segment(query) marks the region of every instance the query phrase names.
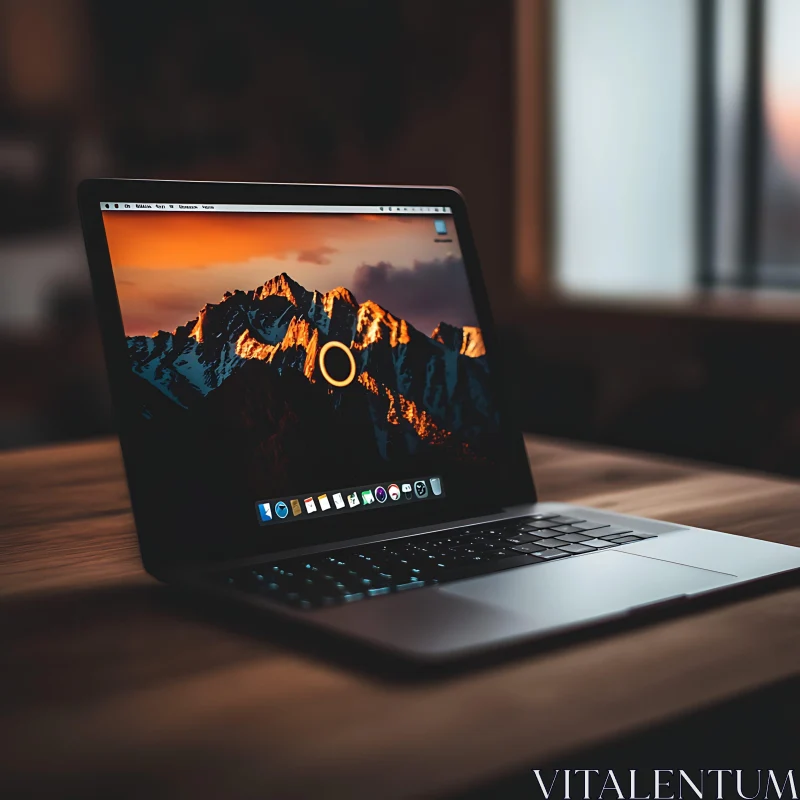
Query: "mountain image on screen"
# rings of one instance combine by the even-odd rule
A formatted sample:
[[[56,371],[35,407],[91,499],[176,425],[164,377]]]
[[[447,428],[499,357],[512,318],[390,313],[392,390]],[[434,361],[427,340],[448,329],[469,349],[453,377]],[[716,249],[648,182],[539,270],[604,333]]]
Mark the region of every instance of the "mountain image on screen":
[[[488,370],[480,328],[469,326],[457,327],[442,321],[429,336],[370,300],[361,303],[343,286],[324,293],[306,289],[283,272],[256,289],[227,291],[219,302],[205,305],[195,318],[171,332],[159,331],[152,336],[128,336],[127,341],[134,377],[133,389],[143,425],[163,436],[183,426],[197,452],[214,453],[215,468],[235,473],[254,491],[299,490],[297,485],[314,486],[317,475],[328,483],[332,466],[339,461],[353,483],[362,475],[370,481],[380,463],[441,466],[449,462],[489,463],[499,420],[491,401]],[[329,342],[341,343],[352,355],[352,362],[341,347],[329,348],[323,364],[343,383],[355,373],[347,386],[335,386],[323,373],[319,352]]]

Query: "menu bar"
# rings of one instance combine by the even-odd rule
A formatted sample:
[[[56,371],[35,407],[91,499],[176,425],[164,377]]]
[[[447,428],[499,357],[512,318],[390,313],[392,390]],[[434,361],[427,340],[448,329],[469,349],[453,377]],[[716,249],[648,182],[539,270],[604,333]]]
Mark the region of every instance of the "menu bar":
[[[348,513],[366,509],[389,507],[444,497],[443,485],[439,476],[412,480],[359,486],[335,492],[315,493],[282,498],[256,503],[256,513],[259,525],[268,526],[312,518],[319,519],[341,513]]]
[[[452,214],[452,208],[444,206],[372,206],[320,205],[262,205],[240,204],[216,204],[202,203],[134,202],[104,201],[100,203],[101,211],[146,211],[169,212],[236,212],[259,213],[362,214]]]

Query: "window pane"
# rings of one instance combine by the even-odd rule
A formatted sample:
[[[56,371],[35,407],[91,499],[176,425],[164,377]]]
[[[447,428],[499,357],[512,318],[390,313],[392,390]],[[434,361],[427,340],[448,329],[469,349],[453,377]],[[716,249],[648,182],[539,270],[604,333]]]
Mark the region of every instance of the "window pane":
[[[796,0],[767,0],[765,8],[764,118],[765,124],[761,216],[760,266],[762,282],[775,285],[800,285],[800,2]]]
[[[557,286],[566,291],[613,295],[681,293],[693,287],[695,280],[695,198],[696,12],[694,0],[561,0],[553,5],[555,17],[555,242],[554,263]]]

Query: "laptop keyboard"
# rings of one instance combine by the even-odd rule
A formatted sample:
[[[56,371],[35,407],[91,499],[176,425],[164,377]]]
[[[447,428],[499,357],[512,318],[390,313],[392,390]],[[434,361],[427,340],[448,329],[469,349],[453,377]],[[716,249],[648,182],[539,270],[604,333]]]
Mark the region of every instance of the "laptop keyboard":
[[[509,569],[587,554],[655,536],[635,531],[628,527],[612,526],[582,518],[559,515],[534,515],[528,517],[410,537],[302,557],[270,562],[213,575],[215,582],[301,609],[310,609],[341,604]]]

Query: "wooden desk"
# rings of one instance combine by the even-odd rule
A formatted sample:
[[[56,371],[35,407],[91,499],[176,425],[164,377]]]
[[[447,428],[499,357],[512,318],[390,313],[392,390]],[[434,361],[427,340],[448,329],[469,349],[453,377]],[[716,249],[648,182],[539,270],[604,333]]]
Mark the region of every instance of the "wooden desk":
[[[408,685],[374,679],[274,644],[177,611],[159,600],[164,592],[140,570],[117,443],[99,442],[0,455],[0,638],[2,642],[0,712],[5,741],[0,751],[0,791],[73,795],[172,797],[396,797],[447,793],[638,730],[796,674],[800,663],[800,588],[789,589],[439,682]],[[800,545],[800,483],[539,440],[529,443],[542,498],[572,501]]]

